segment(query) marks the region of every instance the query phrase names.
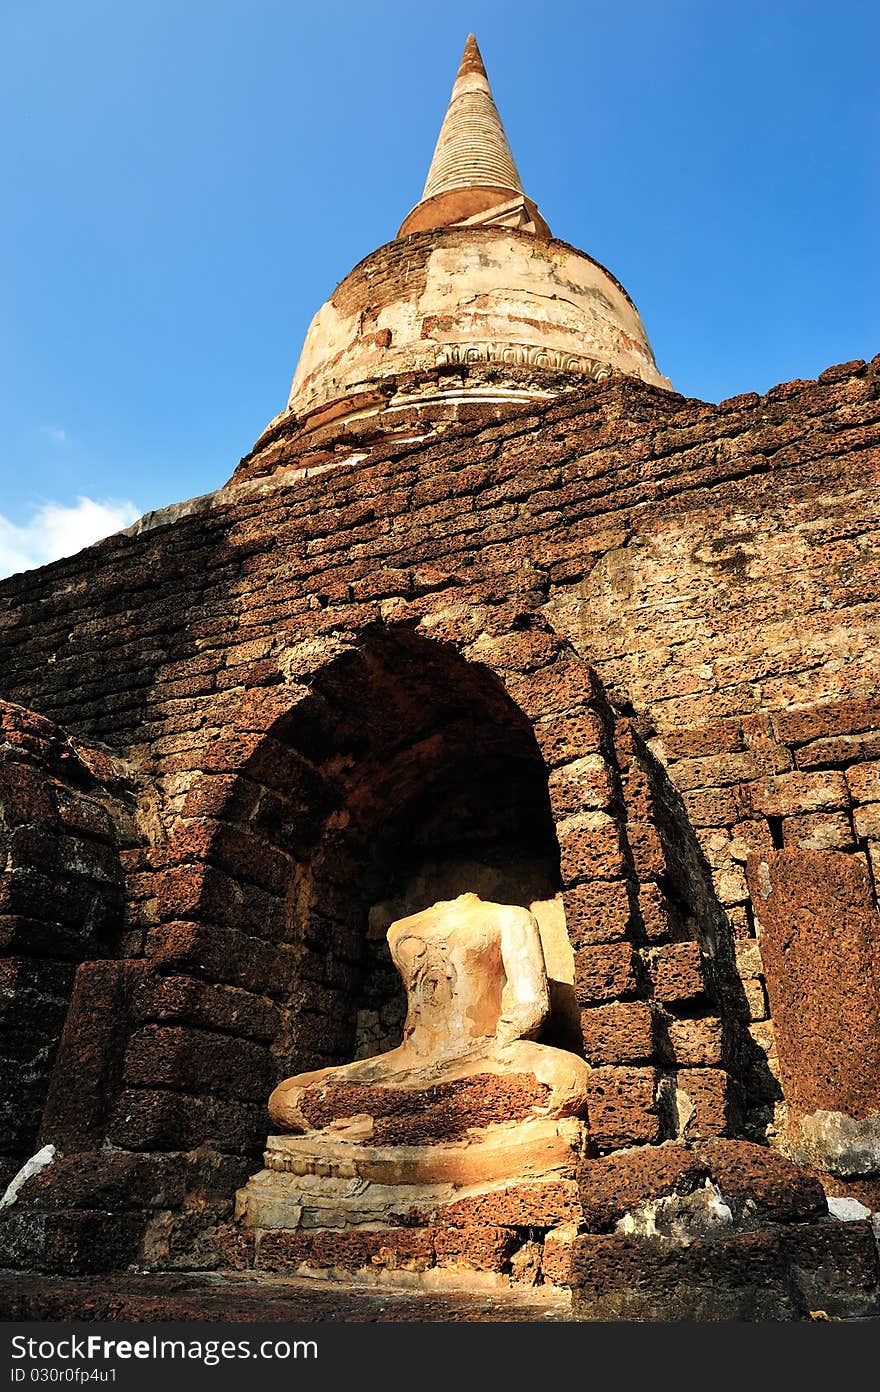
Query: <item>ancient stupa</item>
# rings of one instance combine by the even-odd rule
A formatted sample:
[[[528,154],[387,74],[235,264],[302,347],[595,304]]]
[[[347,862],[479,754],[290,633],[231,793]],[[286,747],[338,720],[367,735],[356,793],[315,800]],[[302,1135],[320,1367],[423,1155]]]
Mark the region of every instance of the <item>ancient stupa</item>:
[[[218,491],[160,511],[78,555],[0,583],[0,968],[8,1089],[0,1145],[9,1196],[0,1218],[5,1266],[47,1279],[0,1282],[22,1317],[84,1309],[73,1276],[90,1274],[124,1312],[131,1270],[212,1272],[215,1302],[234,1271],[237,1308],[260,1314],[274,1276],[420,1292],[503,1292],[533,1317],[755,1319],[877,1312],[880,1275],[872,1216],[880,1209],[880,663],[877,546],[880,361],[856,362],[716,405],[679,396],[659,371],[634,304],[610,272],[551,233],[514,162],[474,38],[468,39],[421,199],[393,238],[347,274],[310,325],[286,406]]]
[[[312,450],[328,439],[338,446],[353,431],[410,432],[414,412],[432,430],[453,419],[477,419],[493,406],[497,416],[515,402],[544,402],[584,381],[603,381],[616,371],[664,388],[672,386],[659,372],[637,309],[619,282],[593,258],[554,237],[533,200],[526,195],[497,110],[474,35],[468,38],[421,198],[403,222],[396,239],[370,254],[346,277],[312,319],[295,372],[286,411],[275,418],[237,477],[246,477],[271,466],[280,432]]]

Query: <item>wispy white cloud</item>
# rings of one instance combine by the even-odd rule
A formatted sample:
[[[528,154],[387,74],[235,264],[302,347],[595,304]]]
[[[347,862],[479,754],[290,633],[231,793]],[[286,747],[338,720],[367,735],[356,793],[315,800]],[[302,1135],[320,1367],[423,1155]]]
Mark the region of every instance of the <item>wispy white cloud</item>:
[[[0,577],[26,570],[75,553],[85,547],[131,524],[141,515],[141,510],[129,500],[106,499],[96,500],[80,495],[72,506],[49,501],[36,509],[30,520],[23,524],[16,524],[0,513]]]
[[[67,436],[65,428],[53,425],[40,426],[40,432],[52,441],[57,444],[65,443]]]

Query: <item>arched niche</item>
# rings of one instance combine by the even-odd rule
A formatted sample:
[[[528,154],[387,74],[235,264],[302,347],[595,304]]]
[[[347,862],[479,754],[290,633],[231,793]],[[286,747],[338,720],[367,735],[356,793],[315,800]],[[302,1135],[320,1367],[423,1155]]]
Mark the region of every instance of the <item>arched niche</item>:
[[[454,647],[400,629],[370,631],[360,643],[322,668],[309,682],[308,694],[271,730],[271,741],[290,770],[289,787],[276,775],[272,818],[251,817],[251,828],[263,822],[265,835],[290,858],[283,937],[299,951],[299,979],[283,1009],[284,1025],[274,1047],[280,1074],[383,1050],[400,1041],[404,996],[384,938],[393,919],[470,890],[495,901],[532,906],[542,928],[550,976],[571,978],[560,891],[559,852],[547,784],[548,774],[531,724],[493,672],[462,657]],[[572,1028],[572,990],[562,979],[554,989],[555,1008],[547,1033],[580,1047]]]

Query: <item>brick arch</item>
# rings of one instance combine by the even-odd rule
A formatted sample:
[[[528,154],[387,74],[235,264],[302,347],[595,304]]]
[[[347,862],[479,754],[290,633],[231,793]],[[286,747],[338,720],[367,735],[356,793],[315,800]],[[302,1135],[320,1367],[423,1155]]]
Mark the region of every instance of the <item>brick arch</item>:
[[[691,1106],[690,1134],[723,1134],[737,1125],[730,1069],[739,1067],[738,1003],[731,1001],[723,918],[675,793],[632,719],[614,711],[591,667],[546,627],[515,629],[470,645],[430,639],[409,627],[374,627],[336,650],[306,681],[249,695],[230,729],[208,745],[170,844],[157,895],[163,921],[150,934],[147,959],[162,979],[129,1048],[128,1093],[120,1110],[131,1118],[110,1135],[115,1144],[130,1145],[149,1135],[166,1145],[178,1122],[164,1123],[163,1088],[189,1088],[193,1103],[184,1125],[186,1143],[211,1142],[225,1149],[260,1145],[266,1128],[263,1104],[273,1082],[293,1071],[348,1059],[362,1042],[356,1018],[392,1006],[396,977],[383,957],[384,924],[369,917],[385,901],[410,910],[470,888],[517,903],[559,894],[575,962],[569,994],[578,1011],[584,1052],[598,1072],[593,1127],[599,1149],[657,1142],[677,1131]],[[219,991],[208,1015],[180,1013],[181,1024],[162,1024],[170,978],[181,992]],[[145,1113],[147,1092],[154,1092],[160,1122]],[[474,866],[493,872],[475,887]],[[505,841],[512,850],[506,867],[498,851]],[[523,825],[516,824],[519,805],[530,809]],[[527,868],[518,883],[513,864]]]

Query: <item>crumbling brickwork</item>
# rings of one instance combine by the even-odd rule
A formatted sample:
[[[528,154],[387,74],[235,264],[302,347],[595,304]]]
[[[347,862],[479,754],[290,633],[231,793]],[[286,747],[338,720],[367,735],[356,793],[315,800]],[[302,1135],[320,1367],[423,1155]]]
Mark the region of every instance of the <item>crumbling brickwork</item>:
[[[0,1010],[3,1072],[0,1182],[4,1184],[35,1149],[78,963],[125,955],[123,882],[119,843],[131,835],[130,798],[117,764],[102,751],[70,740],[48,720],[18,706],[0,701],[0,945]]]

